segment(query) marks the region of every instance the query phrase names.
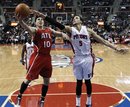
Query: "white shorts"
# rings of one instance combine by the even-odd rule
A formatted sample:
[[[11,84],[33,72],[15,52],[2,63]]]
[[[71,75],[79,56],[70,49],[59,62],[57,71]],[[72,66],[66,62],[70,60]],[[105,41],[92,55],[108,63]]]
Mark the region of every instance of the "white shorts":
[[[87,80],[92,78],[93,71],[95,62],[95,58],[90,55],[91,56],[75,56],[74,59],[73,64],[74,62],[73,67],[74,74],[76,78],[76,79],[80,80],[84,79]]]

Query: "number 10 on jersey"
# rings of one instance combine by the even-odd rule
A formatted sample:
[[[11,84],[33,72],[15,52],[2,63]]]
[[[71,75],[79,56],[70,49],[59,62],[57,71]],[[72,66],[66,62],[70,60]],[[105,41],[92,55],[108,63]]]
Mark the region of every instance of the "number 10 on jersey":
[[[44,41],[44,48],[47,48],[51,46],[51,45],[50,41]]]

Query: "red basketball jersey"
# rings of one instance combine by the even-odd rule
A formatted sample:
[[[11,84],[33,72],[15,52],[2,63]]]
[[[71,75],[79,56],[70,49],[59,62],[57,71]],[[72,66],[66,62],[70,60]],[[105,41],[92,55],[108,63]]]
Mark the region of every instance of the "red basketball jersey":
[[[46,29],[38,29],[36,32],[36,34],[33,41],[34,41],[34,43],[36,46],[38,50],[37,49],[38,53],[44,54],[48,55],[46,54],[50,55],[51,45],[52,47],[52,31],[48,28],[44,28]]]
[[[52,43],[52,33],[50,29],[48,28],[44,29],[39,29],[36,31],[36,35],[34,36],[33,41],[35,46],[34,47],[34,52],[31,57],[30,60],[30,66],[28,70],[28,72],[26,78],[29,80],[33,80],[38,78],[39,74],[43,77],[50,78],[52,74],[52,69],[51,58],[50,54]]]

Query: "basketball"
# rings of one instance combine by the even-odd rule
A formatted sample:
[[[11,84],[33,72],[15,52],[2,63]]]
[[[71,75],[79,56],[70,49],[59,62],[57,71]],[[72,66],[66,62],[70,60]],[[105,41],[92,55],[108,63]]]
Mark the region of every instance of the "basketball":
[[[21,3],[17,5],[15,9],[15,13],[18,14],[20,14],[18,15],[22,17],[20,18],[27,18],[25,17],[29,16],[30,12],[30,9],[28,5],[24,3]]]

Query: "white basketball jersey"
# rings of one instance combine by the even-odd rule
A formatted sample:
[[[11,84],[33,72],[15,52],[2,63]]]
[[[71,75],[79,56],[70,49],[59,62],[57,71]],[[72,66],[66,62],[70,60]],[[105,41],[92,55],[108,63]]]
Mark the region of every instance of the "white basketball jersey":
[[[79,31],[74,27],[72,27],[71,41],[71,45],[72,44],[75,55],[76,56],[87,55],[91,55],[92,54],[91,50],[92,52],[91,46],[89,34],[87,30],[86,26],[82,26],[80,31]]]
[[[27,41],[26,46],[26,58],[29,59],[34,50],[34,45],[33,41],[30,45]]]

